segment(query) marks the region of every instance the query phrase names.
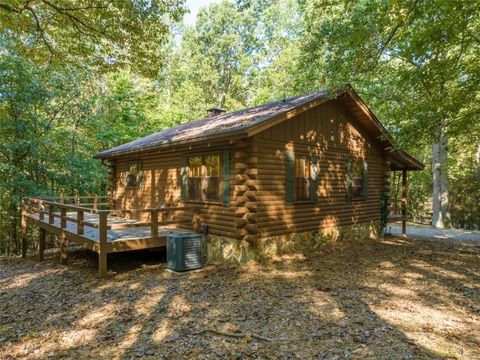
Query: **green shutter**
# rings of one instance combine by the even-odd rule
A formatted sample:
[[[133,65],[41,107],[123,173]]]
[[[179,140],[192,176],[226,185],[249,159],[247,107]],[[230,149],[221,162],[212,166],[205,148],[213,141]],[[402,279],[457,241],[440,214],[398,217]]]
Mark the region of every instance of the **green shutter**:
[[[292,203],[294,200],[294,187],[295,165],[295,155],[293,151],[286,151],[286,199],[287,203]]]
[[[347,201],[351,201],[352,199],[352,191],[351,172],[351,163],[350,159],[347,159],[345,164],[346,178],[346,199]]]
[[[363,197],[367,197],[368,195],[368,164],[366,160],[364,160],[363,165],[363,176],[362,193]]]
[[[187,202],[187,156],[183,155],[185,156],[182,156],[181,178],[181,201],[185,203]]]
[[[318,157],[314,155],[314,156],[311,157],[311,167],[310,171],[311,175],[311,184],[310,188],[311,196],[311,202],[316,203],[318,199],[318,192],[319,170],[319,164]]]
[[[138,160],[137,163],[137,187],[140,189],[142,187],[143,183],[143,173],[142,164],[142,160]]]
[[[231,181],[230,162],[230,150],[226,150],[222,152],[222,166],[223,188],[223,198],[222,202],[224,207],[228,207],[230,204]]]

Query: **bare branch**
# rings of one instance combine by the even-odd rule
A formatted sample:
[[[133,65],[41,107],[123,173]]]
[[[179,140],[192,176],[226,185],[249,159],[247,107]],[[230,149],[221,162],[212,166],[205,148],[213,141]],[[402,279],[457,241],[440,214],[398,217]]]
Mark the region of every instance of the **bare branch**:
[[[81,19],[79,17],[72,14],[67,10],[65,10],[61,8],[47,0],[42,0],[42,2],[53,9],[57,12],[65,16],[70,19],[70,21],[80,25],[84,28],[94,33],[96,33],[104,37],[110,38],[110,36],[106,33],[99,30],[94,27],[87,24]],[[89,34],[87,35],[93,36],[93,34]]]
[[[364,73],[372,71],[378,64],[383,54],[388,46],[395,36],[398,30],[403,26],[405,22],[415,9],[418,3],[418,0],[415,0],[405,16],[405,17],[400,20],[390,31],[380,50],[378,52],[373,63],[365,70],[363,71]]]
[[[36,23],[36,27],[44,44],[46,45],[48,49],[51,54],[56,54],[52,47],[48,41],[45,35],[45,33],[42,27],[39,19],[33,8],[29,7],[25,8],[31,13]]]

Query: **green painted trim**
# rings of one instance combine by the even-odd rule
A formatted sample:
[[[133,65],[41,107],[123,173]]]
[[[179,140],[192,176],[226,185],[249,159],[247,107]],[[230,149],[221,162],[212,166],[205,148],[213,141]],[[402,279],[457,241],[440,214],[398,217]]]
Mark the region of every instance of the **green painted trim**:
[[[351,170],[351,160],[349,159],[347,159],[345,163],[346,177],[346,200],[348,201],[352,201],[352,189]]]
[[[187,155],[183,155],[182,158],[181,177],[181,201],[185,203],[187,202]]]
[[[222,173],[223,187],[223,191],[222,202],[224,207],[228,207],[230,204],[231,181],[230,160],[230,152],[229,150],[225,150],[223,151],[222,152]]]
[[[293,151],[287,150],[285,156],[286,154],[286,203],[290,203],[294,202],[294,188],[295,166],[295,154]]]
[[[310,170],[311,177],[310,196],[311,200],[313,203],[317,203],[318,199],[318,191],[319,172],[320,174],[319,167],[319,160],[318,156],[313,155],[312,157],[311,155],[310,165],[311,169]]]

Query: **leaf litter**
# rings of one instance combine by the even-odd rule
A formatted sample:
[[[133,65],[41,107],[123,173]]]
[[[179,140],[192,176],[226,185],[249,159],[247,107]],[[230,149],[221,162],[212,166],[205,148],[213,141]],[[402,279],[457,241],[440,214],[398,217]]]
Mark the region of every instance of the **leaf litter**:
[[[46,262],[39,263],[34,259],[13,259],[0,261],[0,359],[50,359],[65,358],[100,359],[163,359],[266,359],[271,358],[294,359],[480,359],[480,247],[470,244],[452,245],[445,241],[418,240],[390,237],[384,240],[347,244],[305,255],[297,254],[240,267],[224,264],[209,264],[200,271],[178,275],[166,270],[162,253],[154,254],[129,253],[109,258],[109,265],[113,269],[106,280],[96,278],[96,255],[85,251],[71,251],[68,266],[57,265],[57,254],[50,252]]]

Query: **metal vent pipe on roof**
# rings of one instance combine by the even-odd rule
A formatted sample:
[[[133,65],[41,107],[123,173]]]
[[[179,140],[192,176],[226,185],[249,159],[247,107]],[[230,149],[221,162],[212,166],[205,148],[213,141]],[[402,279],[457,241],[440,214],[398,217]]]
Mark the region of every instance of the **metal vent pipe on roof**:
[[[218,107],[213,107],[209,109],[207,109],[209,116],[214,116],[219,115],[225,112],[226,112],[226,110]]]

